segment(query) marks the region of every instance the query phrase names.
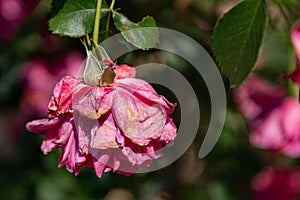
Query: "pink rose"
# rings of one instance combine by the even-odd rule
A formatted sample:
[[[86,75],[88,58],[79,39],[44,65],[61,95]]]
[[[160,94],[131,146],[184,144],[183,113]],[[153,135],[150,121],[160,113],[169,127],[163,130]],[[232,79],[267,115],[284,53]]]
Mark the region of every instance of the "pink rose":
[[[176,135],[176,128],[169,116],[174,110],[175,105],[170,103],[162,96],[158,95],[148,83],[142,80],[134,78],[135,74],[134,68],[125,65],[115,67],[116,77],[113,84],[103,87],[98,85],[94,86],[90,86],[83,83],[78,85],[74,92],[73,105],[75,119],[79,136],[79,146],[85,153],[90,153],[100,161],[99,165],[107,170],[119,171],[131,173],[141,167],[146,167],[156,158],[162,156],[162,152],[158,151],[165,145],[173,141]],[[104,160],[103,155],[107,155]],[[102,173],[96,171],[98,175]]]
[[[65,165],[68,170],[74,174],[78,174],[82,166],[95,170],[98,177],[101,177],[103,172],[112,171],[128,175],[136,171],[137,169],[149,166],[153,160],[162,156],[161,148],[170,143],[175,139],[176,133],[176,128],[170,116],[176,105],[169,102],[162,96],[158,95],[148,83],[142,80],[135,78],[135,69],[126,65],[115,66],[114,72],[110,66],[104,72],[98,85],[92,86],[87,85],[83,82],[71,77],[64,77],[56,86],[53,92],[53,95],[48,107],[49,113],[48,119],[38,120],[27,123],[27,129],[33,132],[44,134],[44,140],[42,145],[42,149],[45,154],[57,148],[61,147],[63,151],[60,157],[60,162],[59,167]]]
[[[264,149],[281,153],[291,157],[300,157],[300,106],[298,101],[289,97],[285,97],[283,88],[274,86],[270,86],[267,82],[255,76],[252,76],[242,85],[234,91],[235,97],[239,110],[246,120],[251,132],[250,137],[250,141],[252,145],[262,149]]]

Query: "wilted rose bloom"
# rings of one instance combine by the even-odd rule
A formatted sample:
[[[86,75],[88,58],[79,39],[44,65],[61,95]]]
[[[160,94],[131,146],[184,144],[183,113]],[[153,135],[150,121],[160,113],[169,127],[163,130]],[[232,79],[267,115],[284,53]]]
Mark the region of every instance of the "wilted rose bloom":
[[[291,157],[300,157],[300,106],[298,101],[290,97],[285,97],[283,87],[271,86],[265,81],[253,75],[238,88],[234,92],[236,102],[241,113],[244,116],[251,131],[250,138],[251,144],[259,148],[281,153]]]
[[[95,169],[98,177],[101,177],[103,172],[111,171],[126,174],[130,174],[142,167],[146,167],[150,165],[154,159],[162,156],[161,148],[173,141],[176,135],[176,127],[169,116],[174,111],[175,104],[170,103],[162,96],[158,95],[148,83],[142,80],[134,78],[135,74],[135,69],[126,65],[116,66],[114,72],[109,66],[104,72],[101,78],[100,84],[94,86],[88,85],[82,81],[69,76],[63,78],[54,88],[53,95],[48,107],[49,113],[48,119],[36,120],[27,124],[27,129],[33,132],[39,133],[44,135],[44,140],[42,145],[42,149],[45,154],[56,149],[61,147],[62,151],[59,162],[59,166],[65,165],[68,170],[74,174],[78,174],[83,165],[90,169]],[[116,73],[116,79],[108,74],[112,74]]]
[[[255,176],[252,181],[251,184],[253,192],[253,196],[255,200],[293,200],[299,199],[300,191],[300,170],[296,169],[287,169],[287,170],[272,168],[274,167],[269,167]]]

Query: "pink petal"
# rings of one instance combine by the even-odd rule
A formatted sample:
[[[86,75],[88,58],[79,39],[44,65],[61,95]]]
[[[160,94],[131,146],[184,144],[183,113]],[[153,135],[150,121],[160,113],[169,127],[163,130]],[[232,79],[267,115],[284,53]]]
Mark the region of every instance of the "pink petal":
[[[283,103],[280,107],[282,125],[282,129],[284,134],[288,141],[289,140],[293,139],[298,140],[299,137],[300,139],[300,106],[299,102],[295,99],[287,97],[284,101]]]
[[[115,125],[114,120],[111,113],[109,115],[103,116],[98,120],[98,124],[92,128],[91,129],[90,143],[90,147],[94,149],[101,149],[114,148],[118,148],[118,145],[116,141],[116,133],[119,131]],[[93,150],[91,149],[90,151],[93,156]]]
[[[42,119],[36,120],[29,122],[26,124],[26,128],[28,131],[40,134],[43,134],[45,131],[54,127],[59,123],[61,119],[57,117],[56,118],[46,119]]]
[[[162,146],[160,143],[156,142],[153,141],[148,144],[145,146],[140,146],[131,142],[132,141],[127,141],[125,145],[122,150],[123,153],[127,158],[132,165],[137,167],[138,168],[143,168],[147,167],[151,164],[153,160],[158,158],[162,156],[164,154],[161,150]]]
[[[176,126],[173,122],[171,118],[168,117],[166,123],[159,139],[159,141],[161,141],[165,144],[167,144],[173,142],[176,136],[177,130]]]
[[[137,168],[132,165],[124,155],[121,150],[120,148],[110,148],[112,149],[97,150],[97,156],[93,158],[94,162],[94,166],[96,173],[99,178],[101,178],[103,172],[107,172],[112,171],[115,173],[120,173],[125,175],[129,175],[137,170]]]
[[[96,173],[99,178],[101,178],[103,172],[107,172],[112,171],[115,173],[118,173],[126,175],[130,175],[135,172],[135,171],[141,167],[141,165],[133,164],[129,161],[127,156],[123,153],[125,152],[119,148],[111,148],[113,149],[98,150],[98,156],[94,157],[94,166]],[[146,163],[142,163],[145,167],[149,165],[150,164],[152,160],[148,159],[149,160],[147,164]]]
[[[161,157],[164,153],[160,150],[163,146],[164,142],[162,142],[158,140],[154,140],[150,141],[147,145],[141,146],[132,142],[131,140],[119,132],[117,135],[117,142],[119,143],[122,150],[122,154],[124,155],[122,160],[122,167],[124,167],[124,160],[125,160],[130,163],[126,163],[126,169],[130,169],[131,173],[138,169],[139,168],[144,167],[148,167],[154,159]],[[126,171],[129,172],[129,170]]]
[[[41,148],[44,154],[47,154],[55,149],[59,148],[60,147],[65,144],[73,127],[72,126],[69,122],[70,120],[70,115],[66,115],[63,117],[57,118],[36,120],[31,122],[28,122],[26,125],[27,130],[44,135],[44,139],[42,143]]]
[[[57,116],[60,114],[70,111],[71,107],[72,99],[72,93],[74,88],[79,82],[80,81],[70,76],[66,76],[58,83],[57,83],[53,91],[53,95],[49,103],[48,108],[50,112],[53,112],[57,114],[53,114]]]
[[[294,26],[292,31],[291,34],[291,40],[293,45],[298,59],[300,59],[300,21],[298,21]]]
[[[102,115],[106,113],[111,109],[113,98],[113,92],[112,94],[113,88],[111,87],[91,87],[84,84],[80,84],[75,88],[73,96],[73,108],[75,112],[79,112],[82,115],[87,117],[91,119],[97,119]]]
[[[151,103],[149,104],[150,101],[144,101],[137,97],[132,93],[125,88],[117,87],[115,91],[116,93],[116,97],[113,106],[112,111],[118,127],[122,130],[124,134],[134,142],[138,144],[143,145],[147,144],[151,139],[157,138],[160,136],[166,121],[166,112],[162,105]]]
[[[256,76],[253,75],[247,79],[240,87],[234,90],[235,101],[241,113],[246,119],[250,123],[254,123],[262,115],[266,114],[281,103],[285,95],[284,88],[280,87],[271,86],[268,82]],[[252,126],[252,124],[249,125]]]
[[[97,176],[100,178],[102,177],[103,171],[104,173],[107,167],[106,166],[106,165],[109,160],[110,156],[106,154],[102,154],[99,158],[93,158],[94,166],[95,171]]]
[[[130,93],[137,98],[146,103],[149,105],[153,105],[157,104],[164,107],[165,110],[168,115],[172,113],[173,112],[176,105],[169,102],[164,96],[160,95],[157,94],[150,84],[143,80],[134,78],[128,78],[124,79],[116,80],[116,89],[121,88],[128,91]]]
[[[282,148],[281,150],[280,148],[280,152],[288,156],[293,158],[297,158],[300,157],[300,141],[298,137],[297,139],[295,139],[291,141],[286,143]]]
[[[41,147],[41,149],[45,155],[52,151],[63,146],[67,141],[70,135],[73,130],[73,125],[70,123],[68,118],[65,119],[54,127],[46,130],[43,134],[44,134],[44,138]]]
[[[116,135],[119,131],[115,125],[113,118],[111,113],[107,114],[103,116],[98,120],[94,120],[74,113],[75,122],[76,128],[78,132],[78,139],[79,147],[83,153],[87,154],[91,154],[92,156],[97,157],[98,155],[98,150],[100,149],[115,148],[120,147],[116,141]]]
[[[289,79],[290,78],[296,83],[299,85],[300,85],[300,51],[300,21],[298,21],[294,26],[291,32],[291,40],[292,44],[293,44],[297,59],[297,65],[295,71],[288,75]]]
[[[252,132],[250,136],[250,141],[252,145],[263,149],[274,150],[278,150],[280,146],[281,147],[284,142],[285,144],[285,139],[283,134],[282,131],[280,115],[280,111],[278,109],[277,112],[272,112],[272,114],[259,123],[255,128],[252,128]]]
[[[136,71],[134,67],[131,67],[125,64],[118,66],[115,67],[116,79],[131,78],[135,78],[136,76]]]
[[[276,200],[282,200],[284,199],[289,200],[296,199],[299,195],[300,190],[299,189],[300,183],[299,179],[300,173],[298,169],[277,169],[272,167],[268,167],[267,169],[261,172],[254,177],[251,183],[252,189],[254,193],[253,200],[270,200],[268,199]]]
[[[76,133],[72,130],[67,143],[62,147],[62,151],[59,159],[59,163],[58,167],[61,167],[65,165],[67,170],[70,172],[75,174],[76,175],[78,174],[82,167],[87,161],[87,156],[84,155],[79,152],[77,140],[76,135]]]
[[[89,154],[89,148],[90,134],[92,127],[97,127],[99,124],[97,119],[91,119],[81,115],[77,112],[74,112],[74,121],[78,135],[78,145],[81,153],[88,154]]]

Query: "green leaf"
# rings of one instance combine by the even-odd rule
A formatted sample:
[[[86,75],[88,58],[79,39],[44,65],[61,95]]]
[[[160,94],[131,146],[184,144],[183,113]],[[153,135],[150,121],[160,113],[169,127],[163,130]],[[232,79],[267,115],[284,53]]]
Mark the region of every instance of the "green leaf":
[[[66,1],[67,0],[53,0],[51,4],[51,16],[57,15],[56,14],[60,11],[58,10],[62,9]]]
[[[266,6],[264,0],[245,0],[234,7],[221,18],[216,26],[212,35],[212,45],[215,56],[219,66],[228,76],[231,82],[232,86],[238,86],[244,80],[245,80],[255,65],[268,22],[268,16]]]
[[[62,8],[57,12],[57,10],[63,5],[55,2],[51,5],[55,6],[53,11],[53,13],[58,12],[49,22],[49,29],[55,34],[62,36],[76,37],[76,38],[80,37],[85,36],[86,33],[91,33],[93,30],[95,10],[96,6],[97,0],[66,0]],[[106,2],[102,0],[101,18],[107,15],[108,11]]]
[[[131,21],[123,15],[120,13],[114,11],[113,13],[113,17],[114,23],[116,27],[121,33],[126,40],[135,46],[139,48],[146,49],[154,48],[158,41],[159,35],[155,20],[153,17],[148,16],[144,18],[141,22],[137,23],[135,23]],[[145,27],[153,27],[151,28],[144,29],[142,28],[147,28]]]

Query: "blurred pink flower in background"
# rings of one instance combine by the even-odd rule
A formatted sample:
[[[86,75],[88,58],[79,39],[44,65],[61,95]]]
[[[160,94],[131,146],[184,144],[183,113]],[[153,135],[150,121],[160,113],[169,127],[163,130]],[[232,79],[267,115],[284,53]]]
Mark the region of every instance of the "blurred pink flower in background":
[[[34,116],[47,116],[47,106],[52,92],[53,86],[57,82],[66,74],[76,75],[78,71],[81,66],[84,59],[83,54],[77,51],[73,51],[64,56],[63,55],[61,59],[57,59],[52,61],[45,61],[47,60],[42,58],[28,61],[20,64],[20,73],[18,78],[22,80],[22,89],[21,97],[19,102],[19,106],[15,112],[18,113],[9,118],[5,116],[6,120],[10,121],[2,126],[2,129],[6,129],[5,134],[11,144],[14,145],[19,141],[20,137],[24,132],[24,124]]]
[[[18,27],[19,29],[21,23],[23,23],[37,4],[39,2],[36,0],[0,0],[0,23],[2,28],[0,30],[0,42],[3,41],[12,39],[18,30]]]
[[[255,176],[252,180],[251,185],[253,193],[254,200],[294,200],[299,199],[300,191],[300,169],[278,169],[271,167],[269,167]]]
[[[284,93],[284,88],[279,86],[272,86],[267,82],[255,76],[251,76],[246,82],[234,91],[235,99],[240,111],[245,118],[251,131],[250,140],[251,144],[259,148],[282,153],[291,157],[300,157],[300,108],[299,101],[291,97],[287,97]],[[291,32],[291,40],[294,47],[297,59],[297,66],[293,73],[289,74],[288,77],[292,79],[295,83],[300,84],[300,22],[297,22]]]
[[[234,91],[235,100],[241,113],[246,120],[251,132],[250,137],[250,142],[252,145],[262,149],[278,152],[291,157],[300,157],[300,106],[298,101],[290,97],[285,97],[284,92],[284,88],[277,86],[272,86],[264,80],[261,79],[255,76],[251,76],[248,80],[244,82],[241,86]]]
[[[63,55],[61,59],[57,59],[52,61],[48,61],[42,58],[28,61],[21,64],[20,69],[21,67],[20,78],[22,81],[22,86],[23,88],[20,100],[19,105],[18,115],[14,117],[9,124],[7,124],[9,130],[8,134],[11,139],[12,144],[13,143],[18,140],[19,136],[24,132],[24,124],[30,119],[34,116],[47,116],[47,106],[52,93],[53,87],[65,74],[76,75],[81,66],[84,59],[83,54],[77,51],[73,51],[64,56]]]
[[[297,61],[297,65],[294,71],[290,74],[287,76],[292,80],[299,85],[300,85],[300,21],[296,22],[291,32],[291,41],[294,48],[295,54],[296,52]]]
[[[24,88],[20,104],[21,104],[21,109],[23,113],[30,116],[32,115],[45,116],[47,113],[47,107],[49,100],[51,96],[53,85],[59,81],[66,73],[72,76],[76,76],[82,64],[84,57],[82,53],[74,51],[69,53],[61,59],[55,61],[50,63],[42,59],[38,59],[29,61],[23,64],[22,69],[21,77],[24,82]]]
[[[143,168],[149,166],[153,160],[162,156],[161,148],[174,140],[176,135],[176,127],[169,116],[174,111],[175,104],[170,103],[162,96],[158,95],[148,83],[142,80],[134,78],[135,74],[134,69],[126,65],[116,66],[116,77],[113,83],[104,87],[99,85],[94,86],[90,86],[70,76],[64,77],[56,86],[53,91],[53,95],[48,107],[49,118],[28,122],[26,126],[28,130],[44,135],[44,140],[41,148],[45,154],[58,148],[62,148],[62,151],[59,162],[59,167],[65,165],[67,170],[77,175],[82,167],[85,166],[89,169],[94,168],[99,179],[103,172],[112,171],[128,175],[134,172],[139,168]]]

